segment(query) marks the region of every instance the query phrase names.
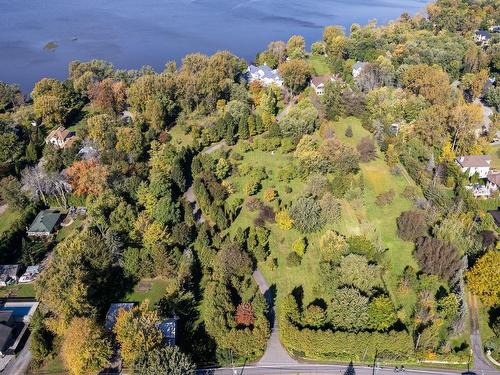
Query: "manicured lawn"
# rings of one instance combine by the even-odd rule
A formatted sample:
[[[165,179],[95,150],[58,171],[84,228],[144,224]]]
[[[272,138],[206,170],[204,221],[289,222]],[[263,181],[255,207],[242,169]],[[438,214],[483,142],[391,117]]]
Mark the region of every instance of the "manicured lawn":
[[[77,230],[79,230],[82,226],[83,220],[82,216],[77,216],[72,224],[66,227],[61,227],[61,228],[58,232],[56,237],[56,241],[59,242],[66,238],[67,237],[72,233]]]
[[[4,287],[0,287],[0,297],[35,297],[34,283],[29,283],[27,284],[16,284]]]
[[[20,216],[21,215],[19,211],[11,209],[12,208],[7,208],[5,212],[0,216],[0,233],[1,233],[8,230],[11,226]]]
[[[43,365],[43,366],[37,369],[28,372],[28,374],[50,374],[54,375],[63,374],[67,374],[67,370],[65,368],[62,360],[60,356],[56,356],[55,358],[47,360]]]
[[[492,352],[492,356],[498,361],[500,361],[500,340],[495,334],[492,330],[489,325],[489,319],[488,308],[482,305],[478,298],[477,299],[478,308],[479,328],[482,342],[484,346],[489,347],[495,346],[496,350]]]
[[[143,279],[134,287],[134,291],[128,294],[125,299],[127,301],[140,303],[144,301],[145,299],[149,299],[150,307],[153,307],[165,294],[165,290],[168,284],[168,280],[157,278],[155,279]]]
[[[375,161],[360,164],[365,183],[365,197],[364,214],[359,216],[365,217],[361,225],[372,226],[377,230],[386,249],[385,258],[387,262],[385,278],[391,296],[396,304],[400,304],[409,309],[413,305],[415,298],[414,293],[401,294],[397,289],[399,278],[405,267],[409,265],[416,269],[419,269],[412,254],[414,244],[401,240],[397,235],[396,219],[402,212],[412,208],[412,203],[400,195],[406,186],[414,184],[405,173],[397,177],[390,173],[390,169],[383,159],[383,155],[380,151]],[[347,118],[333,124],[336,134],[340,140],[355,147],[361,138],[372,135],[363,128],[358,120],[354,118]],[[395,195],[394,201],[389,205],[381,207],[376,204],[376,195],[394,189]],[[345,137],[345,130],[350,124],[353,130],[353,138]]]
[[[172,143],[176,146],[182,147],[183,146],[187,146],[191,144],[192,144],[193,139],[192,134],[190,131],[187,135],[184,131],[179,125],[177,125],[173,127],[167,132],[171,135],[172,139]]]
[[[325,56],[318,56],[310,55],[307,59],[313,68],[315,74],[318,75],[323,75],[331,73],[331,71]]]

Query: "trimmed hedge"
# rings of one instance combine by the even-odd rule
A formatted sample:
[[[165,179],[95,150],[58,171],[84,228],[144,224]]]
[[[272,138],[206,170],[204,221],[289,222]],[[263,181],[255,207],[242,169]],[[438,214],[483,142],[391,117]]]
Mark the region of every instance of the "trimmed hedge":
[[[326,330],[301,329],[292,324],[287,318],[283,317],[279,320],[280,326],[280,334],[282,342],[287,349],[299,356],[312,359],[328,359],[361,361],[366,360],[372,360],[377,352],[377,358],[390,360],[393,359],[406,359],[414,357],[413,341],[410,335],[406,332],[398,332],[392,331],[388,333],[370,332],[364,332],[354,333]]]

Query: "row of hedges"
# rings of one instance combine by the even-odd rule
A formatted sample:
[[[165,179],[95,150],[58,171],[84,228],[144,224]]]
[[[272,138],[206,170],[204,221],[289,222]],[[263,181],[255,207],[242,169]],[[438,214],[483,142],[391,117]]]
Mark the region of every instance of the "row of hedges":
[[[326,359],[362,361],[367,360],[372,360],[376,356],[382,360],[396,360],[406,359],[414,357],[413,341],[411,336],[406,332],[398,332],[392,331],[388,333],[370,332],[362,332],[354,333],[326,330],[301,329],[292,324],[286,316],[280,319],[280,329],[281,341],[288,350],[299,356],[312,359]]]

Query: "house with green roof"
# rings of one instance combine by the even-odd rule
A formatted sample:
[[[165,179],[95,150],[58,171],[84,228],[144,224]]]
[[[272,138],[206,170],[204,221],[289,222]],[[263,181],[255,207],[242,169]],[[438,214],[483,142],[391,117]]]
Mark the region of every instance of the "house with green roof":
[[[38,214],[31,225],[27,231],[28,236],[49,236],[54,230],[59,223],[61,218],[61,213],[57,211],[47,209],[40,212]]]

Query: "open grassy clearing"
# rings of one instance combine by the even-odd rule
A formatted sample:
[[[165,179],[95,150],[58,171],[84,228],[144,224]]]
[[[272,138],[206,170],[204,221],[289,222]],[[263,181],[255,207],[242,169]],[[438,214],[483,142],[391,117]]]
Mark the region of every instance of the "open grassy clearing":
[[[28,283],[26,284],[15,284],[0,288],[0,297],[35,297],[34,283]]]
[[[415,299],[414,293],[400,293],[397,289],[398,280],[405,267],[409,265],[418,270],[418,267],[412,254],[414,244],[401,240],[397,235],[396,219],[402,212],[412,208],[412,203],[400,195],[408,184],[416,185],[405,175],[396,176],[390,173],[390,169],[383,159],[383,155],[379,150],[378,157],[375,161],[360,164],[362,174],[365,181],[365,203],[363,211],[363,224],[376,228],[384,245],[387,249],[385,258],[387,271],[384,276],[391,296],[397,304],[401,304],[407,308],[413,306]],[[359,120],[354,118],[347,118],[332,124],[340,140],[355,147],[363,137],[372,136],[369,132],[362,127]],[[395,197],[392,203],[383,207],[376,205],[376,195],[388,191],[394,189]],[[353,130],[353,138],[345,137],[345,130],[350,124]]]
[[[151,307],[152,307],[165,295],[165,291],[168,284],[167,280],[159,278],[154,279],[143,279],[135,286],[133,291],[127,294],[125,298],[126,301],[140,303],[147,299],[148,299]]]
[[[314,71],[315,75],[321,75],[330,74],[331,72],[330,68],[327,62],[327,60],[325,56],[313,55],[309,55],[307,59],[307,60],[311,65]]]
[[[1,215],[0,216],[0,233],[7,231],[16,220],[20,218],[20,212],[16,210],[9,208],[7,208],[5,212]]]
[[[496,169],[500,169],[500,145],[490,145],[488,148],[488,154],[491,158],[492,159],[491,164],[491,168]]]
[[[186,147],[191,144],[192,144],[193,139],[192,134],[190,131],[187,135],[185,132],[179,125],[177,125],[168,130],[168,132],[172,138],[172,143],[176,146],[181,147],[185,146]]]

